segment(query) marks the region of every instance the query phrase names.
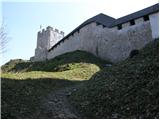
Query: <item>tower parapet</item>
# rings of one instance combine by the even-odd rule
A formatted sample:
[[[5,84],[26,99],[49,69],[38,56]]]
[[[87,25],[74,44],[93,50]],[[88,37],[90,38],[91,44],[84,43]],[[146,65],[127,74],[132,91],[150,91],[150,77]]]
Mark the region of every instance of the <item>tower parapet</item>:
[[[45,29],[47,30],[51,30],[52,32],[53,28],[54,27],[49,26]]]
[[[64,36],[64,32],[62,31],[60,31],[60,34]]]
[[[64,37],[64,32],[62,31],[57,30],[59,29],[53,29],[53,27],[49,26],[44,29],[40,30],[37,34],[37,47],[35,51],[35,58],[34,56],[35,61],[39,61],[47,59],[47,51],[60,40]]]
[[[57,29],[55,29],[55,32],[59,33],[59,30]]]
[[[38,32],[38,36],[39,35],[45,34],[48,30],[50,32],[54,32],[58,34],[60,34],[64,36],[65,33],[63,31],[59,31],[59,30],[55,28],[55,30],[53,27],[49,26],[48,27],[47,26],[45,30],[44,28]]]

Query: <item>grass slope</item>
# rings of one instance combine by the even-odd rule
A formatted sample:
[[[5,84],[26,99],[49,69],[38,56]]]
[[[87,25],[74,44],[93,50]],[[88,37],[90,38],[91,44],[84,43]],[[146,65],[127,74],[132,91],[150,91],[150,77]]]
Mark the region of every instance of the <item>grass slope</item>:
[[[85,67],[85,65],[83,63],[95,64],[100,67],[103,67],[103,64],[106,62],[98,58],[89,53],[82,51],[77,50],[77,51],[66,53],[62,55],[55,57],[54,59],[42,62],[32,62],[19,59],[15,60],[12,60],[7,63],[1,67],[3,73],[7,72],[13,72],[13,73],[17,72],[21,72],[38,71],[57,72],[58,72],[80,68]]]
[[[74,68],[59,72],[54,72],[38,71],[23,72],[15,73],[3,73],[2,76],[4,78],[17,79],[21,80],[30,79],[47,78],[63,79],[74,80],[86,80],[90,79],[91,76],[100,70],[100,69],[97,65],[88,63],[79,63],[81,64],[77,63],[76,62],[76,66],[78,64],[79,66],[79,68]]]
[[[67,87],[81,83],[78,81],[71,81],[63,79],[46,78],[40,79],[41,78],[35,79],[28,79],[22,80],[14,79],[2,78],[1,83],[1,118],[4,119],[35,119],[39,113],[39,112],[43,111],[41,100],[46,97],[49,93]]]
[[[159,67],[158,44],[158,40],[149,44],[143,49],[137,55],[132,58],[129,58],[122,62],[114,65],[110,67],[103,67],[107,62],[103,61],[88,53],[80,51],[73,52],[64,54],[46,62],[32,62],[20,60],[13,60],[2,66],[2,98],[2,111],[1,109],[2,118],[35,118],[37,112],[44,110],[41,107],[40,100],[47,95],[50,91],[54,91],[59,89],[63,89],[68,86],[72,86],[74,85],[81,84],[81,87],[79,88],[68,97],[73,106],[78,109],[78,111],[84,115],[84,118],[158,118],[159,110],[159,85],[158,74]],[[80,81],[82,82],[76,80],[90,80],[88,81]]]
[[[89,53],[81,51],[74,51],[76,52],[72,52],[61,55],[51,60],[40,62],[35,62],[25,61],[20,59],[12,60],[7,63],[1,67],[2,69],[2,76],[3,78],[22,79],[20,80],[26,79],[30,79],[35,78],[33,79],[42,78],[56,78],[60,79],[77,80],[88,80],[92,75],[98,71],[104,66],[106,62],[96,57]]]
[[[157,40],[147,45],[144,49],[140,50],[140,53],[132,58],[128,58],[128,59],[122,62],[107,68],[103,69],[95,75],[88,81],[76,92],[71,95],[69,99],[76,108],[78,108],[81,113],[84,114],[85,118],[159,118],[159,44],[158,40]]]
[[[2,76],[1,85],[1,96],[2,94],[1,101],[2,101],[1,108],[1,117],[4,118],[35,118],[36,114],[38,114],[38,112],[43,111],[40,101],[43,98],[51,92],[56,91],[54,90],[62,89],[69,86],[74,85],[81,83],[81,82],[76,80],[87,80],[101,68],[105,63],[105,61],[103,61],[96,57],[91,54],[81,51],[74,51],[76,52],[67,53],[50,60],[43,62],[31,62],[18,59],[16,60],[12,60],[1,67],[3,72],[1,78]]]

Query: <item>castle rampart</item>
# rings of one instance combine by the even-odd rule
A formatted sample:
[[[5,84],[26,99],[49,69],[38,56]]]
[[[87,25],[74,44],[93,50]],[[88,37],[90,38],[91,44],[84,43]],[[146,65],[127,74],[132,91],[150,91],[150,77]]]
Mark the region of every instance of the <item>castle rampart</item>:
[[[96,23],[92,23],[80,29],[80,33],[74,33],[74,35],[70,37],[58,46],[48,53],[48,59],[50,59],[56,56],[60,55],[64,53],[73,51],[77,50],[81,50],[89,52],[103,59],[112,61],[113,62],[118,62],[127,58],[132,50],[139,49],[145,46],[148,42],[153,40],[152,38],[152,34],[150,26],[150,21],[133,26],[130,26],[130,28],[126,28],[119,30],[112,30],[112,28],[103,28],[102,25],[96,25]]]
[[[138,50],[145,46],[148,43],[153,40],[157,38],[159,38],[159,32],[158,28],[159,24],[159,5],[155,5],[150,7],[143,10],[118,19],[116,21],[115,19],[108,16],[103,15],[105,14],[100,14],[88,20],[83,23],[69,34],[55,44],[50,45],[50,49],[46,49],[48,50],[45,54],[46,59],[50,59],[67,52],[69,52],[77,50],[81,50],[89,52],[103,59],[108,60],[112,62],[118,62],[127,58],[132,50]],[[57,29],[55,31],[59,33]],[[54,36],[50,37],[54,39]]]

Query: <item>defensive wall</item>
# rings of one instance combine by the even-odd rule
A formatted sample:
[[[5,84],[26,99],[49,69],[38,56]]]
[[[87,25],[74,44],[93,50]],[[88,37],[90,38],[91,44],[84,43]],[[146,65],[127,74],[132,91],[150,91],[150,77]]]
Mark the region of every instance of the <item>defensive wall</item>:
[[[145,46],[148,43],[159,37],[159,4],[157,4],[142,10],[123,17],[118,19],[115,19],[106,15],[102,14],[100,14],[94,17],[89,19],[83,23],[70,33],[62,39],[57,42],[50,48],[46,51],[45,55],[44,57],[41,53],[41,56],[43,56],[41,60],[50,59],[67,52],[69,52],[77,50],[81,50],[89,52],[103,59],[108,60],[112,62],[118,62],[123,60],[127,58],[132,50],[138,50]],[[41,59],[36,59],[39,60]]]

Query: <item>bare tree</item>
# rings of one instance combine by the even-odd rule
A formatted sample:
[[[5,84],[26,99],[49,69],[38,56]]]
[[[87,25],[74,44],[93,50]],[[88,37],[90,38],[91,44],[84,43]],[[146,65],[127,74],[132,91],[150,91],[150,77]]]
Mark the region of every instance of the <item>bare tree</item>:
[[[6,46],[8,42],[8,38],[9,39],[5,30],[4,24],[2,24],[0,28],[0,54],[4,53],[5,51],[6,53]]]

